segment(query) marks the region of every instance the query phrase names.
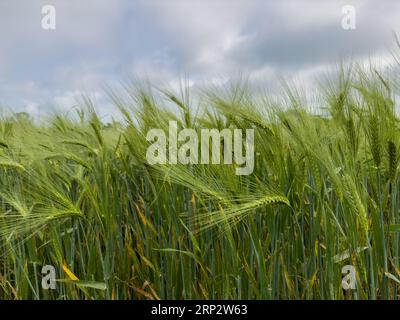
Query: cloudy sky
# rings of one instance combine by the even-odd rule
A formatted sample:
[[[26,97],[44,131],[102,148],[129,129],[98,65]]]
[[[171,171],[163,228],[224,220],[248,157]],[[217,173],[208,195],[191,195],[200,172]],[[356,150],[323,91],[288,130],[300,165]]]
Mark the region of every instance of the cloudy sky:
[[[184,75],[194,85],[205,81],[217,83],[241,73],[269,86],[281,76],[289,80],[295,77],[307,79],[338,63],[341,58],[350,57],[354,60],[367,60],[371,55],[383,60],[388,58],[393,47],[393,32],[400,32],[400,1],[336,0],[316,1],[306,0],[142,0],[0,0],[0,104],[15,111],[25,111],[35,114],[45,113],[49,108],[56,107],[66,111],[75,105],[75,99],[83,90],[96,98],[100,113],[105,116],[112,114],[113,110],[103,90],[105,85],[115,86],[128,77],[142,78],[175,87]],[[56,30],[46,30],[42,28],[42,9],[43,5],[53,5],[56,10]],[[344,30],[341,23],[343,16],[342,9],[344,5],[352,5],[356,10],[356,30]]]

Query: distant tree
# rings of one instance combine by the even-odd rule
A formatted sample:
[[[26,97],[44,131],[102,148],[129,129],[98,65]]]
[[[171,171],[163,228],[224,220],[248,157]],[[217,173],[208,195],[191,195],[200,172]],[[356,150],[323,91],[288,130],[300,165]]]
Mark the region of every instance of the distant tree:
[[[31,119],[31,115],[30,117],[29,113],[25,112],[18,112],[17,114],[16,112],[14,116],[17,121],[30,121]]]

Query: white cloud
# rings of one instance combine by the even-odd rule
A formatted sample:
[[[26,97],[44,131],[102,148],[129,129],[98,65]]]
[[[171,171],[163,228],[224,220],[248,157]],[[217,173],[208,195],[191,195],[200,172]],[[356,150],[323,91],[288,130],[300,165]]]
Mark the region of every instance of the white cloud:
[[[52,103],[69,108],[80,91],[91,92],[99,103],[101,112],[110,113],[111,107],[102,91],[104,84],[113,85],[130,75],[151,80],[158,85],[166,85],[177,89],[180,80],[186,76],[194,87],[207,80],[214,83],[225,83],[228,78],[241,72],[250,75],[252,80],[274,86],[277,76],[310,78],[336,62],[343,56],[353,53],[353,58],[363,60],[375,53],[387,60],[385,53],[393,42],[391,32],[400,28],[400,21],[397,16],[400,8],[400,3],[388,0],[379,2],[362,0],[318,2],[309,0],[288,1],[254,0],[138,0],[134,1],[122,0],[51,0],[57,11],[57,28],[54,32],[42,30],[40,26],[41,6],[50,2],[46,0],[5,0],[0,2],[0,75],[0,102],[12,105],[15,110],[23,108],[32,112]],[[357,12],[357,29],[353,32],[347,32],[340,28],[341,8],[345,3],[355,5]]]

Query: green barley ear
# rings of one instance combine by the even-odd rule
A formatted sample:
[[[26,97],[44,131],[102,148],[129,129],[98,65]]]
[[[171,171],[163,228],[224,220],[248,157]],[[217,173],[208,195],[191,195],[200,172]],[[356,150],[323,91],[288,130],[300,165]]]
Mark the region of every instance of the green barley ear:
[[[346,198],[351,208],[356,215],[357,216],[357,220],[363,232],[364,240],[368,238],[368,234],[369,228],[367,215],[366,210],[360,196],[355,183],[353,179],[346,173],[343,177],[343,183],[345,191]]]
[[[354,122],[355,121],[351,118],[345,121],[346,131],[349,143],[349,146],[353,156],[355,156],[357,152],[358,146],[358,139]]]
[[[391,140],[389,140],[388,143],[387,148],[388,146],[388,166],[389,170],[388,171],[389,179],[392,183],[395,180],[397,171],[397,152],[395,143]]]
[[[369,126],[370,146],[373,159],[376,166],[379,167],[381,163],[381,148],[379,136],[379,126],[377,117],[375,115],[371,115],[370,118]]]

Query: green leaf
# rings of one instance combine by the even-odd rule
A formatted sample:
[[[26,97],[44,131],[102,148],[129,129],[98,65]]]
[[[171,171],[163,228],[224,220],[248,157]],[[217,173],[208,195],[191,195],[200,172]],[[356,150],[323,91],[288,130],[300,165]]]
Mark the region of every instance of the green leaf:
[[[350,256],[350,251],[348,250],[346,250],[341,253],[334,256],[333,258],[335,263],[338,263],[343,261],[349,258]],[[358,247],[356,250],[357,253],[359,253],[369,248],[367,247]]]
[[[79,287],[87,288],[91,288],[99,290],[106,290],[107,288],[107,287],[106,283],[102,282],[79,280],[60,279],[56,281],[73,284]]]
[[[392,224],[390,225],[389,226],[389,232],[400,232],[400,224]]]
[[[385,276],[399,284],[400,284],[400,280],[395,276],[392,274],[388,272],[385,272]]]

